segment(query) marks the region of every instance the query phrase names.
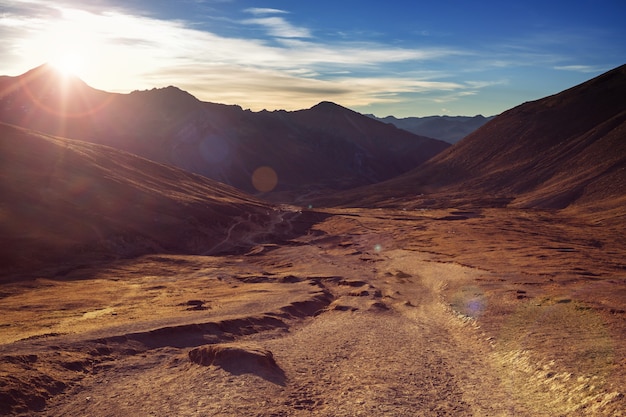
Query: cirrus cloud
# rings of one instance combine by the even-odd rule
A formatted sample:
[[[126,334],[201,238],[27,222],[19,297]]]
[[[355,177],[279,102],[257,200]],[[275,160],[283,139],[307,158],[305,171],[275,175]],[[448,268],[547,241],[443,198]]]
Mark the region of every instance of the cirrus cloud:
[[[309,30],[305,28],[301,28],[294,26],[281,17],[273,16],[268,17],[261,17],[243,20],[241,23],[251,25],[258,25],[264,27],[271,36],[282,38],[308,38],[312,36]]]
[[[258,25],[275,39],[262,37],[252,38],[226,37],[209,31],[196,29],[190,22],[162,19],[134,14],[119,8],[99,11],[68,5],[53,6],[41,0],[11,1],[12,7],[0,22],[0,55],[8,72],[20,72],[54,59],[54,55],[69,49],[83,56],[86,64],[83,79],[97,88],[121,92],[174,84],[186,89],[203,100],[233,103],[254,109],[269,108],[301,108],[323,100],[332,100],[351,106],[398,100],[401,94],[422,91],[446,91],[466,88],[462,84],[439,81],[414,79],[410,74],[398,74],[393,77],[379,75],[387,73],[384,67],[397,63],[417,63],[461,53],[452,49],[440,48],[417,49],[393,47],[372,42],[324,42],[314,39],[310,30],[292,25],[282,17],[287,11],[265,8],[251,8],[244,11],[256,17],[238,21],[243,26]]]
[[[3,0],[3,14],[0,20],[0,58],[2,74],[19,74],[69,51],[82,57],[85,63],[82,78],[96,88],[118,92],[177,85],[203,100],[236,104],[253,109],[300,109],[324,100],[336,101],[348,107],[365,108],[376,104],[407,103],[419,100],[435,103],[460,101],[506,83],[487,73],[491,70],[509,69],[535,62],[554,70],[593,71],[590,67],[582,65],[561,65],[567,58],[545,53],[535,45],[512,42],[472,48],[435,43],[384,42],[377,36],[358,37],[335,31],[333,36],[294,22],[294,15],[287,10],[257,7],[238,10],[229,16],[211,15],[210,23],[160,17],[156,14],[129,9],[118,0],[93,0],[86,2],[75,0]],[[219,31],[219,24],[226,25],[228,30]],[[117,1],[118,6],[111,6],[111,1]],[[212,1],[211,14],[216,10]]]

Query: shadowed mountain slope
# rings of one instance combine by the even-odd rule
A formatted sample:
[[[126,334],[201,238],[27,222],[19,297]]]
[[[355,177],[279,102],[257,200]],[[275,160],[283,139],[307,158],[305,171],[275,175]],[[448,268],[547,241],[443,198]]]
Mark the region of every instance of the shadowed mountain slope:
[[[194,254],[231,251],[264,239],[277,239],[295,231],[293,222],[298,216],[301,223],[307,216],[288,208],[279,209],[250,197],[231,187],[179,169],[157,163],[108,147],[41,134],[6,124],[0,124],[0,245],[2,249],[0,261],[5,272],[11,267],[34,266],[64,259],[74,262],[135,256],[140,254],[162,252]]]
[[[590,210],[622,210],[626,201],[626,85],[626,66],[622,66],[587,82],[552,96],[526,103],[505,112],[460,142],[409,173],[389,181],[342,194],[343,201],[359,205],[429,205],[470,204],[487,206],[508,204],[512,206],[561,209],[572,205]]]
[[[251,177],[259,167],[270,167],[278,178],[274,191],[281,192],[285,199],[297,199],[312,190],[327,189],[346,189],[392,178],[414,168],[449,146],[446,142],[418,136],[331,103],[321,103],[308,110],[296,111],[252,112],[233,106],[202,102],[176,87],[133,92],[129,94],[113,94],[92,89],[80,80],[60,75],[54,68],[45,64],[18,77],[0,77],[0,121],[55,135],[109,145],[160,162],[174,165],[250,192],[266,191],[272,187],[255,187]]]

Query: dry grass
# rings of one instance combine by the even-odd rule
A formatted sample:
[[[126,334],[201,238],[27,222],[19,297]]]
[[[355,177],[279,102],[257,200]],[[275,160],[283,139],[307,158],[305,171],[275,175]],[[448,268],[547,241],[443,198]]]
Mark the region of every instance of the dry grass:
[[[553,213],[495,209],[478,212],[375,210],[332,211],[332,215],[300,237],[283,245],[263,244],[245,254],[216,257],[160,255],[101,265],[80,265],[56,275],[41,275],[2,286],[2,360],[4,412],[27,411],[71,415],[88,412],[92,415],[146,412],[157,406],[175,413],[283,415],[378,415],[445,414],[462,415],[619,415],[624,406],[623,385],[626,374],[624,303],[626,287],[621,263],[625,249],[612,231]],[[230,342],[254,348],[240,354],[270,352],[277,368],[269,369],[253,358],[244,371],[229,365],[196,369],[184,358],[192,347]],[[203,401],[191,395],[202,391]]]

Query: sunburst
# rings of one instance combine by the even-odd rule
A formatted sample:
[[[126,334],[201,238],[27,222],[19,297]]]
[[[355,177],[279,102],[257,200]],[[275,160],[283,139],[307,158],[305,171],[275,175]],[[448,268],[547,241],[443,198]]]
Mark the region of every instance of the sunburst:
[[[84,62],[81,56],[75,53],[67,52],[69,53],[62,53],[57,57],[50,63],[62,73],[67,76],[75,76],[80,77],[82,72],[84,68]]]

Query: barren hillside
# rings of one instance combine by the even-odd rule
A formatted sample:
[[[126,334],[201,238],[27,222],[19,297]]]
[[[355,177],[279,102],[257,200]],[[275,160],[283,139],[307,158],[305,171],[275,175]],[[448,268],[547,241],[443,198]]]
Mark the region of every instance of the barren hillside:
[[[260,201],[233,188],[193,174],[104,146],[41,134],[5,124],[0,124],[0,205],[2,212],[0,223],[3,268],[43,265],[52,263],[119,259],[157,252],[196,254],[209,254],[246,247],[264,239],[280,239],[281,234],[289,234],[291,230],[283,228],[283,218],[298,217],[305,219],[296,208],[276,207]]]
[[[348,192],[332,201],[348,205],[435,206],[466,204],[477,206],[503,206],[561,209],[570,206],[592,212],[612,213],[619,217],[626,193],[626,103],[622,98],[626,93],[626,66],[621,66],[594,79],[555,95],[521,105],[501,114],[463,140],[411,172],[387,182]]]

